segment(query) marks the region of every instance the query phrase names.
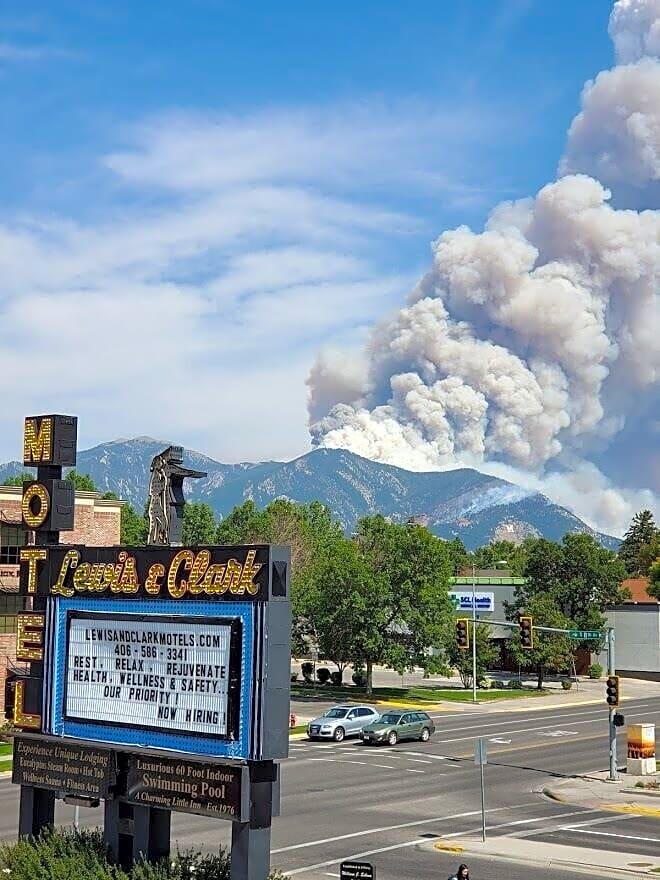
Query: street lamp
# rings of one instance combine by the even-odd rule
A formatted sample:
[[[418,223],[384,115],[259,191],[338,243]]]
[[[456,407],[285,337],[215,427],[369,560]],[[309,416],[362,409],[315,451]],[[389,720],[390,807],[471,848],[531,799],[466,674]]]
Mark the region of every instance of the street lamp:
[[[474,561],[472,564],[472,653],[473,703],[477,703],[477,663],[476,640],[476,567]]]

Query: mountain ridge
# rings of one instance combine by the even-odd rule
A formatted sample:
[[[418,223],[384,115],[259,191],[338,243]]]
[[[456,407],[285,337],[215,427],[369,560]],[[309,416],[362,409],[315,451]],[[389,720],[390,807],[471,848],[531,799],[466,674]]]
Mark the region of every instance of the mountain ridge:
[[[319,500],[328,505],[347,532],[351,531],[360,517],[378,512],[402,523],[415,516],[435,534],[448,540],[458,536],[469,549],[484,544],[493,538],[515,540],[540,535],[557,541],[567,532],[584,531],[597,537],[606,547],[617,547],[618,539],[595,531],[572,513],[539,493],[526,490],[515,484],[467,467],[446,471],[414,472],[392,465],[375,462],[343,449],[317,448],[288,462],[272,461],[225,464],[194,450],[184,449],[184,464],[207,473],[207,477],[186,482],[188,500],[208,502],[218,516],[225,516],[235,506],[250,498],[260,507],[280,497],[299,502]],[[77,471],[90,475],[101,492],[112,491],[141,510],[145,501],[152,458],[170,443],[145,436],[109,441],[78,453]],[[19,461],[0,464],[0,481],[25,470]]]

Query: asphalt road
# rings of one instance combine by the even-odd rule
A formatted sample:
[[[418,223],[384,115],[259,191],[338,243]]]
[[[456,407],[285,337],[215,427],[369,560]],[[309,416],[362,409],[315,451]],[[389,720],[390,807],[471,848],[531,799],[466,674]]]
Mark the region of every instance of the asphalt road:
[[[369,747],[353,740],[339,744],[292,741],[290,759],[282,766],[282,815],[273,821],[272,862],[292,876],[314,880],[338,876],[341,859],[364,857],[376,865],[379,880],[417,880],[421,877],[446,878],[461,857],[433,850],[433,841],[479,834],[481,824],[479,774],[473,760],[475,740],[482,736],[488,740],[489,763],[485,769],[488,835],[513,835],[528,841],[532,853],[536,841],[627,852],[660,861],[660,819],[616,814],[559,804],[543,797],[538,791],[549,779],[608,768],[606,707],[584,706],[564,709],[518,712],[512,706],[496,714],[471,708],[434,713],[437,731],[430,743],[400,743],[395,747]],[[181,814],[173,816],[173,838],[181,848],[194,847],[212,850],[229,839],[229,823]],[[487,860],[470,859],[473,880],[505,878],[566,878],[575,874]],[[7,781],[0,782],[0,838],[15,838],[18,801],[17,790]],[[627,702],[623,710],[628,721],[654,720],[660,729],[660,698],[650,698]],[[59,803],[56,819],[66,825],[72,822],[72,808]],[[81,810],[85,825],[100,824],[99,811]],[[621,764],[626,753],[623,733],[619,747]]]

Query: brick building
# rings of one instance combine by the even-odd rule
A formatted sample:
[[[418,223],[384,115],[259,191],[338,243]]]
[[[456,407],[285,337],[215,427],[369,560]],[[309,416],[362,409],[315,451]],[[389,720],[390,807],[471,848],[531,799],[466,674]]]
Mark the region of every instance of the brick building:
[[[15,645],[16,615],[25,608],[25,598],[18,595],[19,579],[19,549],[27,544],[27,535],[21,524],[21,509],[22,487],[0,486],[0,721],[4,716],[7,675],[11,680],[11,671],[15,662]],[[120,510],[123,502],[102,499],[98,493],[76,492],[75,507],[75,527],[73,531],[61,533],[61,543],[82,544],[93,546],[108,546],[120,544]]]

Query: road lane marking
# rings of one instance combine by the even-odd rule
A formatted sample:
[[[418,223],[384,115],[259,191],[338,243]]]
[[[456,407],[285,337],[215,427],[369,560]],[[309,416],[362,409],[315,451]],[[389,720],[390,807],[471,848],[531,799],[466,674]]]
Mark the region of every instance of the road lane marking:
[[[510,739],[493,738],[488,740],[489,743],[505,744],[509,744],[513,741]]]
[[[408,772],[421,773],[425,773],[426,771],[414,768],[404,768],[404,770]]]
[[[355,860],[382,853],[410,847],[423,845],[425,841],[419,838],[401,843],[387,846],[333,859],[307,866],[287,871],[288,876],[293,876],[328,867],[341,863],[342,861]],[[461,836],[465,836],[474,832],[468,831],[463,831],[445,835],[441,835],[441,839],[447,839]],[[510,824],[519,824],[517,823],[505,823],[502,825],[491,826],[492,829],[504,827]],[[536,819],[522,820],[527,822],[538,821],[548,817],[539,817]],[[487,810],[487,813],[509,808],[497,808],[493,811]],[[475,815],[477,811],[474,811],[468,815]],[[515,806],[509,809],[516,809]]]
[[[562,741],[557,740],[555,741],[548,741],[521,746],[513,746],[505,748],[495,748],[488,753],[494,755],[538,749],[550,749],[554,747],[567,745]],[[598,733],[587,736],[581,736],[579,742],[582,743],[591,740],[600,740],[604,738],[605,734]],[[474,757],[473,751],[459,755],[451,756],[463,761]],[[561,774],[565,776],[571,774]],[[539,770],[544,768],[535,768]],[[552,771],[543,771],[547,773]]]
[[[619,816],[608,816],[601,818],[597,818],[578,823],[571,823],[570,828],[575,828],[603,824],[620,821],[623,818],[628,819],[636,817],[627,815],[623,817]],[[555,832],[567,830],[570,826],[560,825],[556,827],[548,827],[547,830],[543,829],[535,829],[512,833],[509,837],[520,838],[531,837],[535,835]],[[561,818],[560,814],[551,817],[554,819]]]
[[[384,765],[366,761],[352,760],[346,760],[335,758],[312,758],[309,760],[315,761],[347,764],[360,765],[372,767],[376,767],[386,769],[396,769],[395,765]]]
[[[558,714],[553,714],[547,719],[547,723],[537,728],[531,728],[531,730],[542,729],[546,728],[551,725],[553,721],[566,718],[580,718],[584,719],[585,715],[594,716],[580,722],[581,723],[596,723],[603,718],[603,712],[599,710],[597,711],[564,713]],[[452,728],[446,732],[450,733],[473,730],[481,730],[486,728],[501,727],[508,724],[515,725],[524,723],[528,719],[520,718],[522,719],[501,720],[493,722]],[[660,714],[660,708],[651,708],[644,712],[638,712],[634,715],[626,711],[626,717],[639,717],[643,715],[653,715]],[[519,729],[514,729],[503,733],[509,733],[526,732],[525,730]],[[630,706],[630,710],[644,707]],[[603,701],[603,709],[606,709],[605,699]],[[436,730],[436,735],[441,731]]]
[[[591,830],[587,829],[575,829],[575,833],[587,834],[592,835],[611,837],[621,839],[638,841],[658,843],[658,838],[650,838],[638,836],[616,834],[616,833]],[[573,831],[573,827],[567,826],[568,827],[561,829],[565,831]]]
[[[476,810],[454,814],[412,821],[395,825],[383,826],[365,830],[327,838],[290,845],[272,850],[274,854],[322,845],[348,839],[424,825],[436,822],[443,822],[456,819],[466,818],[481,814],[481,810]],[[488,813],[500,812],[506,810],[515,810],[539,805],[537,800],[505,807],[493,808],[486,811]],[[332,864],[340,860],[335,860]]]
[[[579,732],[575,731],[568,731],[559,729],[561,730],[547,731],[549,732],[542,732],[537,735],[547,737],[562,737],[578,735]]]

